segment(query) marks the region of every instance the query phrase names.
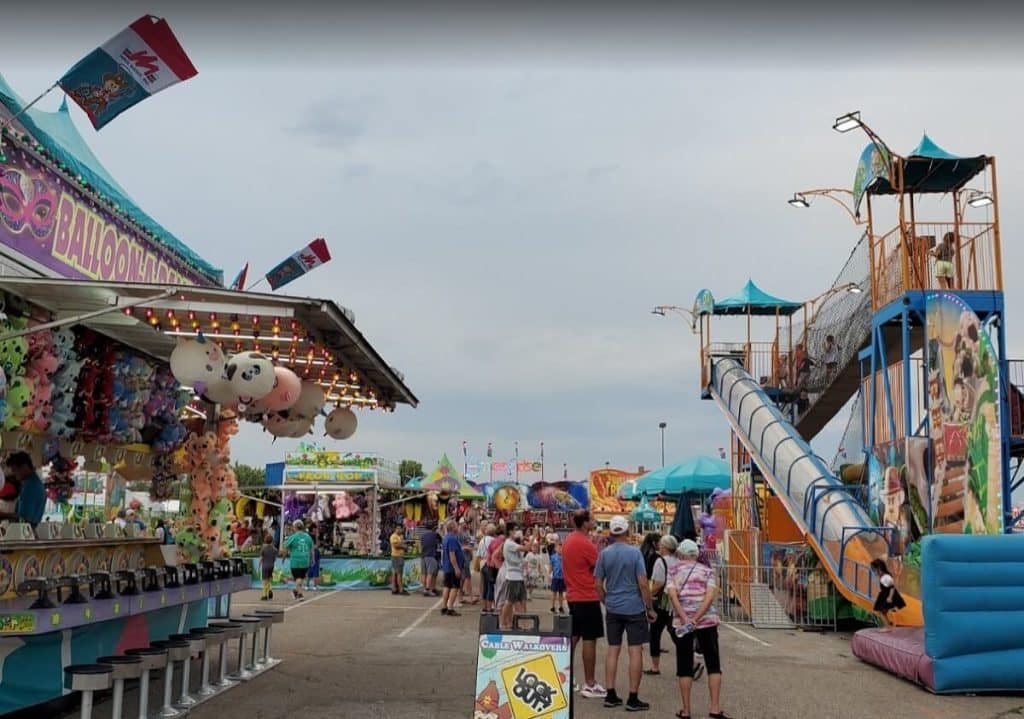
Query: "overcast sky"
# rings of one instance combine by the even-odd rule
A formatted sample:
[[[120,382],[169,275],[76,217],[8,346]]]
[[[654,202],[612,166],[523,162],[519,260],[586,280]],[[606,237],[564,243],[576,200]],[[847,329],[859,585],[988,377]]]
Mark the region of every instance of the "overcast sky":
[[[998,156],[1010,343],[1024,351],[1014,270],[1020,263],[1023,144],[1020,129],[1022,62],[1011,40],[1020,20],[972,2],[973,13],[933,6],[926,19],[874,14],[822,17],[822,10],[791,6],[706,17],[639,4],[632,14],[580,7],[558,16],[525,4],[520,14],[395,9],[371,15],[354,9],[326,11],[289,2],[287,17],[249,5],[216,14],[167,0],[146,8],[167,18],[201,74],[133,109],[96,134],[76,107],[74,120],[108,169],[148,213],[231,277],[247,260],[258,273],[317,235],[327,237],[335,260],[287,288],[289,293],[332,298],[355,311],[356,323],[389,363],[400,368],[422,405],[390,415],[362,414],[359,432],[341,447],[433,463],[444,451],[458,461],[464,439],[477,457],[492,440],[498,456],[509,457],[516,439],[525,458],[544,440],[550,477],[567,461],[573,480],[607,461],[626,468],[660,463],[659,422],[665,420],[668,461],[714,452],[728,441],[727,425],[713,404],[699,401],[696,341],[681,320],[650,315],[656,303],[688,305],[702,286],[723,298],[752,277],[767,291],[800,301],[827,289],[859,235],[843,212],[822,202],[800,213],[784,202],[796,189],[851,185],[864,136],[831,131],[835,116],[856,108],[898,153],[915,147],[924,129],[949,152]],[[84,54],[142,13],[109,4],[74,10],[5,9],[0,31],[0,71],[23,96],[34,96]],[[254,465],[276,460],[294,443],[247,430],[235,442],[234,458]],[[741,338],[743,322],[724,320],[714,326],[716,339]],[[840,431],[833,425],[814,446],[830,458]]]

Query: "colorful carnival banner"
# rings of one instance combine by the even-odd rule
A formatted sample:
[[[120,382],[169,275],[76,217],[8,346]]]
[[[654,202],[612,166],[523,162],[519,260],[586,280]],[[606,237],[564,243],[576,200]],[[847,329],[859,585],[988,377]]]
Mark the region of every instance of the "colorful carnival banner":
[[[889,173],[890,159],[887,151],[872,142],[865,147],[859,160],[854,182],[853,193],[854,208],[855,214],[859,217],[859,208],[864,194],[869,186],[878,178],[889,179]]]
[[[926,350],[932,448],[931,514],[933,531],[939,533],[996,534],[1004,530],[1002,483],[1003,458],[1002,454],[998,362],[990,334],[974,312],[956,294],[934,293],[926,298],[927,343]]]
[[[168,284],[210,284],[209,280],[177,258],[160,244],[143,236],[120,219],[86,199],[72,186],[24,152],[8,149],[7,162],[0,166],[0,243],[63,277],[111,281]]]
[[[552,483],[544,482],[535,483],[528,488],[526,494],[527,502],[530,508],[561,512],[569,512],[589,507],[589,495],[587,483],[561,481]]]
[[[285,463],[290,467],[297,466],[327,468],[343,467],[350,468],[371,469],[378,466],[380,459],[377,455],[372,455],[326,450],[310,445],[300,445],[298,449],[285,455]]]
[[[618,498],[619,489],[625,482],[641,477],[642,473],[630,472],[618,469],[607,468],[592,470],[589,476],[589,488],[590,508],[595,517],[604,518],[617,514],[627,515],[633,509],[632,504]]]

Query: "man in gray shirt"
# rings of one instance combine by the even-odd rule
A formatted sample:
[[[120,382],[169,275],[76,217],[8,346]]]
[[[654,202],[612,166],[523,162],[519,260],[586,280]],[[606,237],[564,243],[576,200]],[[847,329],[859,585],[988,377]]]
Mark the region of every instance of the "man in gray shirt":
[[[505,542],[503,548],[507,600],[501,610],[501,626],[507,629],[512,627],[512,613],[524,613],[526,609],[526,601],[527,595],[523,571],[522,541],[523,535],[522,530],[515,530]]]

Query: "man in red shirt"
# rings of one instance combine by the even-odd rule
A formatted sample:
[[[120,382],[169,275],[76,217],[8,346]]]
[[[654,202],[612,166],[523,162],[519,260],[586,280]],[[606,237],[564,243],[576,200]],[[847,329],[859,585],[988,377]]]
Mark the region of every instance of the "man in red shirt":
[[[593,572],[598,559],[598,550],[588,536],[593,526],[589,512],[585,510],[578,510],[573,517],[575,529],[565,540],[562,550],[562,560],[569,611],[572,618],[573,650],[581,640],[585,682],[580,695],[590,698],[604,698],[608,692],[596,681],[595,673],[596,655],[596,641],[604,636],[604,621]]]

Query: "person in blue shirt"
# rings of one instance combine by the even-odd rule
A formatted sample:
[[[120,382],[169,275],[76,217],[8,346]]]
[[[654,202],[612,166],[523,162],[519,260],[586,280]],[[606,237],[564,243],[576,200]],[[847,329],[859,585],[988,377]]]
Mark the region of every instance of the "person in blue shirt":
[[[608,647],[605,666],[607,691],[604,707],[617,707],[623,704],[615,689],[615,677],[624,634],[628,645],[629,683],[629,694],[625,703],[628,711],[647,710],[650,704],[640,700],[638,694],[643,668],[643,646],[649,642],[649,623],[656,620],[644,561],[641,551],[628,543],[629,522],[624,516],[613,516],[610,521],[609,545],[600,552],[594,572],[598,594],[606,609],[605,625]]]
[[[26,452],[21,451],[11,454],[7,459],[6,464],[8,475],[12,477],[22,486],[15,507],[15,513],[20,521],[30,524],[35,529],[42,520],[46,501],[46,492],[43,483],[36,472],[31,458]]]
[[[458,599],[462,583],[463,569],[463,550],[458,534],[457,524],[450,520],[446,526],[446,532],[442,545],[441,567],[444,577],[444,591],[442,601],[441,615],[460,616],[454,607]]]
[[[562,562],[562,557],[558,552],[558,546],[554,543],[548,544],[548,553],[551,569],[551,579],[550,583],[551,599],[551,613],[555,613],[557,603],[557,612],[565,614],[565,597],[566,587]]]

